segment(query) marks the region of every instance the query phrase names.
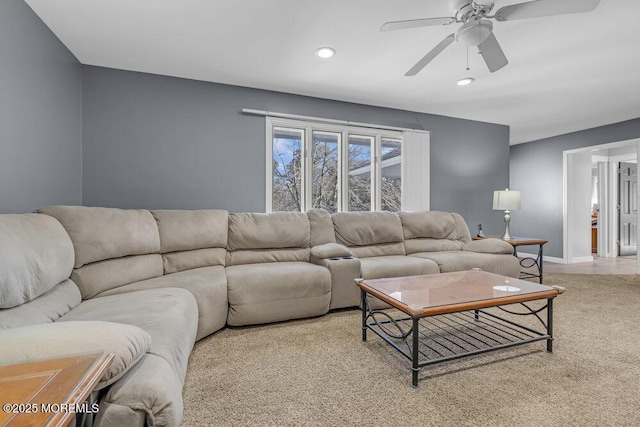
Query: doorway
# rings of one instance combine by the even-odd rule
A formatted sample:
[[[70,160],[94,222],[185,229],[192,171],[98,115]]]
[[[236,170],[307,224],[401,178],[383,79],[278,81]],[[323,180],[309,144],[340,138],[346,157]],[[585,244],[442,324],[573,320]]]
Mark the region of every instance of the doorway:
[[[629,256],[637,254],[637,223],[638,219],[637,204],[637,159],[635,163],[625,162],[620,162],[618,170],[618,226],[619,256]]]
[[[618,206],[622,207],[618,196],[625,197],[623,190],[618,192],[618,171],[620,162],[631,164],[629,174],[637,178],[637,159],[640,148],[640,139],[635,139],[565,151],[563,155],[564,169],[564,212],[563,219],[564,239],[563,258],[566,263],[571,263],[592,261],[592,225],[597,229],[597,255],[601,257],[619,257],[622,240],[626,236],[629,248],[621,252],[636,251],[639,231],[637,225],[638,213],[636,204],[640,194],[640,188],[630,180],[628,184],[622,182],[623,187],[628,185],[627,203],[629,212],[626,217],[618,216]],[[594,176],[597,183],[597,200],[594,200]],[[640,275],[640,264],[636,259],[636,270]],[[619,231],[626,233],[620,239]]]

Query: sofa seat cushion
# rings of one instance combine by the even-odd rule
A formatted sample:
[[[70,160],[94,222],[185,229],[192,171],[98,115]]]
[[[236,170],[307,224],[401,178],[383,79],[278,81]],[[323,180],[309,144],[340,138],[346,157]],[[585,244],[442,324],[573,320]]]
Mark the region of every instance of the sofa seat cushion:
[[[363,279],[372,279],[394,277],[399,277],[439,273],[440,271],[437,264],[430,260],[410,257],[398,255],[392,256],[385,256],[365,258],[361,259],[361,271]]]
[[[474,268],[480,268],[481,270],[512,277],[519,277],[520,271],[520,267],[518,259],[510,254],[499,254],[479,253],[464,251],[453,251],[449,252],[427,252],[411,254],[409,257],[414,257],[436,261],[442,273],[468,270]]]
[[[0,331],[0,364],[15,363],[31,360],[55,358],[68,356],[81,353],[95,353],[99,352],[114,353],[114,358],[109,368],[97,385],[96,389],[101,389],[113,383],[126,373],[146,352],[150,348],[151,336],[138,327],[110,322],[92,321],[81,322],[61,322],[33,325]]]
[[[228,307],[227,290],[227,285],[224,267],[220,266],[213,266],[183,271],[137,282],[101,293],[96,297],[101,297],[150,289],[174,287],[185,289],[192,293],[198,305],[198,329],[196,339],[200,339],[224,327],[226,323]]]
[[[228,324],[234,326],[266,323],[321,315],[328,312],[331,296],[331,276],[329,270],[324,267],[304,262],[277,262],[231,266],[226,268],[229,302]]]
[[[187,290],[175,288],[165,288],[139,291],[90,299],[85,301],[58,320],[61,321],[78,321],[95,320],[119,323],[136,326],[147,332],[151,338],[151,344],[148,352],[159,356],[165,359],[179,378],[183,381],[186,373],[188,358],[192,349],[197,329],[198,314],[196,301],[192,294]]]

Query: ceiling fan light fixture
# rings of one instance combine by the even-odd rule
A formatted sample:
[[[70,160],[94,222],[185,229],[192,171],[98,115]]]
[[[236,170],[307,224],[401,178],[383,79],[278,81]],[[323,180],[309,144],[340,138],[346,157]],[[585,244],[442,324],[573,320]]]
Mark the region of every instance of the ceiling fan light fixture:
[[[493,25],[488,19],[471,19],[456,31],[455,37],[457,42],[467,47],[476,46],[483,42],[492,33]]]
[[[330,58],[334,56],[336,52],[333,48],[329,47],[319,47],[315,52],[317,56],[321,58],[326,59]]]
[[[457,83],[458,86],[465,86],[470,84],[474,82],[475,80],[474,78],[470,77],[465,77],[458,80]]]

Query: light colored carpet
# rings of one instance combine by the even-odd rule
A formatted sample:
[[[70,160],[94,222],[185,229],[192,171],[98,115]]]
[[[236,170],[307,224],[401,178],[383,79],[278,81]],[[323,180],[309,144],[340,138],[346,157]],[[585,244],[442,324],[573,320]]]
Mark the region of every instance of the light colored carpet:
[[[544,341],[424,368],[420,371],[420,388],[411,388],[409,362],[371,332],[367,342],[361,342],[360,311],[354,310],[335,312],[318,318],[245,328],[228,328],[197,343],[191,356],[184,391],[185,408],[183,422],[185,426],[347,426],[355,425],[386,426],[640,426],[640,280],[635,275],[608,275],[548,274],[545,283],[566,286],[567,291],[554,300],[554,354],[546,354]]]

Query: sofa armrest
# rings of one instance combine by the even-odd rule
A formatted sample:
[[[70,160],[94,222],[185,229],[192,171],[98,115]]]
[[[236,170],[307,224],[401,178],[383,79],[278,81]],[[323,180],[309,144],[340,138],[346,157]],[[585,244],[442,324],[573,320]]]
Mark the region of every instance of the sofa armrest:
[[[500,239],[494,238],[485,238],[487,239],[475,240],[464,244],[462,249],[465,251],[480,253],[503,254],[513,254],[514,250],[512,245],[507,242]]]
[[[339,258],[352,257],[353,255],[350,249],[345,246],[341,244],[335,243],[325,243],[327,244],[318,245],[311,248],[311,255],[316,258],[321,259]]]
[[[96,390],[101,389],[115,382],[121,377],[143,357],[150,348],[151,344],[151,338],[149,334],[136,326],[111,322],[99,321],[62,321],[58,322],[32,325],[15,328],[0,330],[0,364],[18,363],[35,359],[42,359],[64,357],[80,353],[105,352],[115,354],[113,361],[97,385]]]
[[[329,258],[325,259],[317,258],[312,255],[310,258],[311,263],[319,265],[328,269],[331,275],[331,293],[330,310],[340,308],[353,307],[358,306],[360,299],[360,290],[354,281],[361,276],[361,266],[360,259],[351,257]]]

